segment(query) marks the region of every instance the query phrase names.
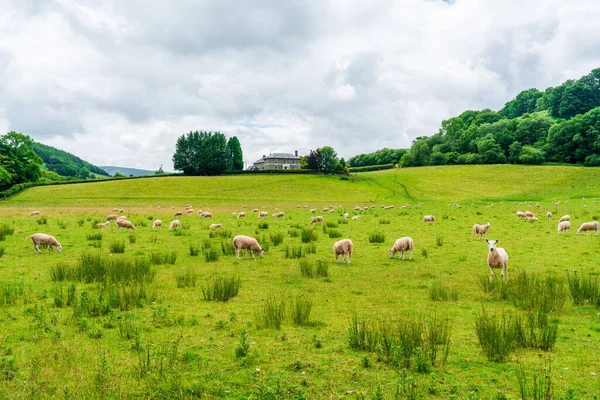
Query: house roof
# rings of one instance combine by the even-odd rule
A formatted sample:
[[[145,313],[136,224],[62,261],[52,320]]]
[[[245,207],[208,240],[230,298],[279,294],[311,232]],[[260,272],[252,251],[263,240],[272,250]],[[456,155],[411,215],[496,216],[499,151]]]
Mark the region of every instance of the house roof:
[[[268,159],[293,159],[300,160],[301,158],[291,153],[272,153],[267,156],[264,156],[260,159],[254,162],[253,164],[258,164],[263,163]]]

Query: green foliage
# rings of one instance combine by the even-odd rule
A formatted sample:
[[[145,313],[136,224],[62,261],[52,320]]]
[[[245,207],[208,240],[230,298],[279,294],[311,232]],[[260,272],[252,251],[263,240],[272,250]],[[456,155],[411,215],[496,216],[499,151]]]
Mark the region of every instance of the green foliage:
[[[301,237],[302,244],[303,243],[307,243],[318,240],[318,235],[316,231],[311,228],[302,228]]]
[[[178,288],[193,287],[197,286],[196,285],[197,277],[197,273],[190,269],[186,269],[183,273],[179,273],[175,275],[176,283]]]
[[[280,232],[273,232],[275,233],[270,233],[269,236],[271,242],[273,246],[277,246],[283,242],[284,238],[284,234]]]
[[[115,240],[110,243],[110,252],[113,253],[124,253],[125,251],[125,241],[119,240]]]
[[[372,232],[374,233],[369,233],[368,239],[369,237],[369,243],[384,243],[385,241],[385,233],[383,232]]]
[[[47,170],[52,171],[63,177],[77,177],[82,179],[86,179],[90,178],[90,174],[95,174],[108,176],[109,175],[106,171],[79,158],[69,153],[41,143],[33,142],[31,148],[43,161],[44,165]]]
[[[173,156],[174,169],[183,171],[185,175],[218,175],[232,170],[233,166],[232,151],[229,147],[224,134],[216,132],[193,131],[179,137],[176,143],[176,150]],[[235,150],[236,163],[239,163],[239,155],[236,148]],[[237,147],[233,141],[231,144],[232,148]],[[241,148],[239,150],[241,154]]]
[[[520,366],[517,375],[521,399],[526,400],[550,400],[555,398],[553,394],[552,380],[551,361],[546,359],[541,370],[534,372],[533,376],[531,379],[531,385],[529,382],[528,376],[523,365]]]
[[[225,278],[221,276],[212,276],[207,283],[202,285],[202,294],[204,299],[208,301],[220,301],[225,302],[238,295],[241,284],[241,280],[239,276],[234,275],[228,278]]]
[[[450,289],[445,285],[438,281],[434,281],[428,289],[429,298],[433,301],[445,301],[449,300],[456,301],[458,300],[458,291]]]
[[[599,277],[590,275],[586,277],[578,277],[577,271],[573,271],[573,274],[567,273],[569,290],[574,304],[577,305],[596,304],[599,298],[600,282]]]
[[[504,362],[508,356],[516,346],[517,331],[514,320],[509,314],[503,314],[500,316],[494,315],[490,315],[484,310],[478,316],[475,323],[475,330],[481,346],[489,361],[498,362]]]
[[[307,325],[309,322],[310,315],[312,308],[312,301],[302,296],[298,296],[290,300],[289,306],[289,310],[290,316],[294,325]]]
[[[240,142],[236,136],[232,136],[227,142],[227,145],[231,159],[232,165],[232,170],[236,171],[240,171],[244,169],[243,155]]]
[[[399,162],[400,159],[407,153],[407,149],[391,149],[385,148],[372,153],[366,154],[362,154],[352,157],[348,161],[348,165],[351,167],[360,167],[380,165],[393,165]]]
[[[0,136],[0,167],[2,167],[1,176],[2,180],[5,181],[10,177],[9,184],[18,184],[26,182],[35,182],[39,180],[42,174],[41,169],[43,161],[31,148],[34,142],[29,136],[12,131]]]
[[[285,315],[285,302],[283,298],[278,300],[275,297],[269,296],[265,300],[255,318],[257,328],[262,329],[267,328],[271,328],[279,330],[284,319]]]
[[[247,338],[246,330],[244,327],[241,332],[239,342],[236,348],[235,349],[235,354],[236,358],[243,358],[247,356],[249,352],[250,344]]]
[[[205,251],[205,261],[208,262],[217,262],[220,258],[221,253],[217,250],[215,249],[211,249],[207,251]]]

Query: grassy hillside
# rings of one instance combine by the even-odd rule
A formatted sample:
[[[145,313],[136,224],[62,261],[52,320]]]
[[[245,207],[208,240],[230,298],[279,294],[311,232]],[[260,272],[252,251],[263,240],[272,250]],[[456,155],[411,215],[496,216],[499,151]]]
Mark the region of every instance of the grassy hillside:
[[[77,177],[87,179],[90,173],[97,175],[105,176],[108,175],[106,171],[80,158],[65,151],[40,143],[34,142],[32,146],[32,149],[44,162],[45,167],[49,170],[57,173],[62,176],[69,177]]]
[[[519,375],[531,386],[536,375],[550,378],[553,398],[592,399],[600,390],[600,320],[598,316],[599,236],[574,233],[582,222],[600,219],[600,175],[596,169],[569,167],[466,166],[407,169],[358,174],[346,180],[331,176],[263,175],[201,178],[170,177],[33,188],[0,203],[0,392],[7,398],[255,398],[513,399],[520,398]],[[490,361],[482,349],[474,326],[484,313],[536,325],[508,343],[510,350],[503,362]],[[486,242],[472,239],[471,226],[491,222],[488,238],[498,239],[509,255],[508,282],[502,286],[499,271],[490,286]],[[237,260],[231,252],[231,237],[240,234],[256,237],[266,254],[254,261],[250,255]],[[221,279],[239,278],[239,292],[226,302],[205,300],[209,288]],[[62,251],[34,254],[31,241],[22,240],[37,231],[54,235],[63,247]],[[388,258],[395,238],[411,236],[415,244],[412,261]],[[350,264],[335,264],[331,246],[341,238],[351,238],[355,246]],[[138,230],[118,231],[114,223],[100,230],[94,227],[119,207]],[[568,280],[572,280],[577,269],[578,282],[594,287],[583,301],[575,302]],[[180,217],[183,227],[172,232],[167,229],[175,211],[184,211],[185,204],[194,206],[193,214]],[[569,213],[573,229],[567,234],[557,234],[558,217]],[[318,209],[325,223],[311,226],[309,211],[299,204]],[[379,342],[371,347],[356,345],[377,336],[359,333],[381,328]],[[514,216],[516,210],[535,212],[540,221],[527,222]],[[280,327],[268,327],[264,315],[275,317],[283,313]],[[200,219],[198,209],[213,211],[213,219]],[[445,323],[450,329],[446,348],[441,334]],[[428,337],[408,356],[403,352],[416,342]],[[252,208],[270,213],[267,219],[258,219]],[[434,225],[422,222],[426,213],[436,216]],[[166,225],[162,230],[151,229],[157,217]],[[371,207],[363,213],[352,209],[357,203]],[[249,214],[245,220],[231,215],[244,209]],[[213,222],[224,225],[219,231],[208,229]],[[333,213],[321,209],[329,204],[336,207]],[[270,216],[284,210],[284,219]],[[359,220],[343,219],[346,212]],[[406,334],[407,327],[421,334]]]

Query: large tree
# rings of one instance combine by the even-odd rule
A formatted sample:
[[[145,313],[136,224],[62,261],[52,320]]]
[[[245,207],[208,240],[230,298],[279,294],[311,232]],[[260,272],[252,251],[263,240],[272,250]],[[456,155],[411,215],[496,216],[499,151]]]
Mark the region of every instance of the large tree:
[[[173,156],[174,168],[182,171],[187,175],[216,175],[224,173],[231,170],[232,166],[231,154],[228,148],[226,139],[223,133],[217,132],[193,131],[178,138],[176,145],[176,150]]]
[[[235,171],[240,171],[244,169],[243,155],[240,142],[236,136],[232,136],[227,142],[227,146],[229,150],[232,163],[232,169]]]
[[[31,148],[33,142],[31,137],[12,131],[0,137],[0,166],[11,175],[10,184],[16,184],[26,182],[34,182],[38,181],[42,174],[41,170],[42,160]],[[6,177],[5,174],[3,180],[6,181]]]

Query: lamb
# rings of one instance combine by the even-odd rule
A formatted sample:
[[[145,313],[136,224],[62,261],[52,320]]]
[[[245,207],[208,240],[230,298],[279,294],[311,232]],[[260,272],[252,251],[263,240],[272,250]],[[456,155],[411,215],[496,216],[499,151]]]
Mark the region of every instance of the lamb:
[[[113,207],[112,212],[117,212],[120,210],[118,208],[114,208]]]
[[[346,256],[348,265],[349,265],[351,261],[351,257],[353,250],[353,242],[349,239],[343,239],[336,242],[333,246],[333,251],[335,258],[337,264],[341,256],[342,262],[344,255]]]
[[[525,214],[526,217],[534,217],[534,214],[530,211],[526,211]]]
[[[117,219],[117,215],[111,214],[113,215],[108,215],[105,220],[108,221],[112,220],[116,220]]]
[[[188,209],[186,212],[186,214],[193,214],[194,213],[193,209]]]
[[[251,211],[254,213],[258,213],[258,208],[257,210],[256,208]]]
[[[488,245],[489,250],[487,262],[490,269],[490,283],[493,279],[494,275],[493,268],[500,268],[503,281],[506,281],[508,278],[508,273],[507,269],[509,256],[503,248],[496,247],[496,245],[499,241],[499,239],[495,240],[489,240],[485,239]]]
[[[347,213],[348,212],[344,213],[344,218],[346,221],[349,217],[349,214]]]
[[[201,214],[201,217],[204,219],[208,218],[212,218],[213,217],[212,213],[208,212],[205,212]]]
[[[565,215],[561,217],[559,221],[560,222],[566,221],[570,221],[570,215]]]
[[[54,236],[49,235],[41,233],[36,233],[28,237],[24,240],[32,239],[33,242],[34,252],[41,253],[41,250],[39,249],[39,245],[46,245],[48,252],[50,248],[54,247],[60,252],[62,251],[62,247],[60,243],[56,239]]]
[[[525,218],[527,217],[525,213],[521,211],[517,211],[517,214],[516,212],[517,217],[521,218]]]
[[[354,216],[350,219],[355,220],[359,220],[360,218],[360,216],[356,215],[358,216]]]
[[[321,216],[315,216],[317,217],[312,217],[311,220],[310,224],[323,223],[323,217]]]
[[[435,220],[435,217],[432,215],[425,215],[423,219],[424,223],[431,222],[429,223],[434,224]]]
[[[261,259],[264,255],[264,251],[258,243],[256,239],[254,238],[242,235],[238,235],[233,238],[232,244],[235,250],[236,257],[240,258],[239,254],[241,249],[245,249],[250,250],[252,255],[255,260],[254,251],[258,252]]]
[[[393,258],[397,251],[402,253],[401,259],[404,260],[405,253],[410,250],[410,255],[409,260],[412,260],[412,253],[414,249],[414,243],[412,238],[408,237],[403,237],[396,240],[393,246],[390,251],[390,258]]]
[[[174,218],[179,216],[183,216],[183,213],[178,211],[178,213],[177,211],[174,215]]]
[[[310,209],[310,214],[314,214],[318,211],[316,209]]]
[[[181,224],[179,220],[176,219],[172,221],[171,222],[169,226],[169,230],[172,231],[177,228],[180,228],[181,226]]]
[[[99,223],[94,226],[99,229],[103,228],[108,227],[108,226],[110,223],[110,221],[107,221],[103,223]]]
[[[474,240],[474,237],[476,233],[478,236],[478,240],[481,240],[481,236],[483,235],[485,240],[487,237],[487,233],[489,228],[491,224],[492,223],[488,222],[487,223],[483,225],[475,224],[472,229],[472,240]]]
[[[237,218],[244,218],[246,217],[246,213],[245,212],[241,212],[237,214]]]
[[[561,221],[563,222],[559,222],[557,231],[559,232],[557,233],[566,233],[571,227],[570,221]]]
[[[550,220],[552,217],[552,213],[548,211],[546,214],[547,219]]]
[[[222,224],[211,224],[209,227],[209,229],[219,229],[223,227]]]
[[[134,231],[136,231],[136,229],[132,223],[131,222],[124,219],[119,219],[121,220],[117,220],[116,222],[118,226],[118,230],[119,232],[121,227],[122,227],[126,229],[131,229]]]
[[[263,218],[268,217],[268,212],[262,211],[264,212],[260,212],[258,215],[258,218]]]
[[[30,216],[35,216],[40,215],[40,211],[34,211],[30,213]]]
[[[279,212],[275,214],[274,213],[274,217],[279,218],[283,218],[285,215],[285,213],[283,212]]]
[[[117,217],[116,221],[123,220],[127,220],[127,217],[125,216],[120,216],[118,217]]]
[[[532,222],[538,221],[538,218],[536,217],[527,217],[527,221]]]
[[[599,223],[597,221],[593,221],[591,222],[583,223],[577,231],[577,234],[581,233],[579,232],[595,231],[596,236],[598,236],[599,227]]]
[[[152,229],[156,229],[157,228],[162,229],[162,220],[158,219],[153,222]]]

